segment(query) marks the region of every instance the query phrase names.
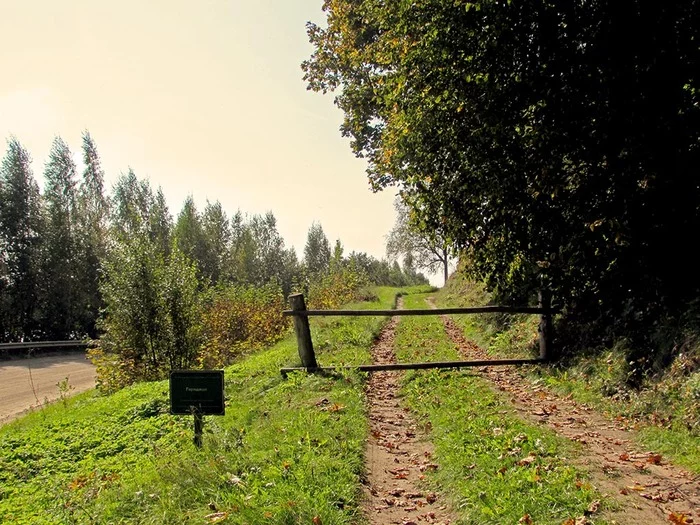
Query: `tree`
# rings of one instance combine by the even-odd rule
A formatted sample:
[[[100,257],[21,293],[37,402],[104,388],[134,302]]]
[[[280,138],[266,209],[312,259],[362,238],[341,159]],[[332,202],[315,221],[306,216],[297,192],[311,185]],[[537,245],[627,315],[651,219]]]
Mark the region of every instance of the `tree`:
[[[128,238],[139,234],[148,229],[150,211],[153,201],[153,195],[150,185],[147,180],[139,180],[130,167],[127,174],[120,176],[114,188],[111,210],[112,214],[112,226],[118,238]]]
[[[310,275],[321,274],[328,272],[330,267],[331,252],[329,242],[324,232],[320,223],[314,222],[308,231],[307,240],[304,250],[304,263]]]
[[[168,322],[163,302],[162,281],[164,262],[143,233],[116,244],[104,264],[106,278],[100,283],[105,306],[100,323],[101,332],[100,349],[118,357],[126,382],[141,379],[158,379],[162,374],[163,357],[168,353]]]
[[[42,326],[50,339],[61,340],[75,337],[76,331],[83,332],[78,322],[81,308],[78,300],[84,296],[80,289],[83,284],[79,279],[79,248],[76,169],[69,148],[60,137],[55,137],[45,169],[44,176],[46,183],[44,199],[46,210],[46,225],[42,259],[43,293]]]
[[[208,258],[206,241],[200,215],[193,200],[192,196],[188,196],[179,215],[178,215],[174,230],[174,241],[179,250],[198,265],[198,277],[209,278],[208,272],[212,265]]]
[[[31,160],[29,154],[15,138],[8,140],[8,149],[0,167],[0,244],[2,248],[3,284],[4,291],[2,301],[3,332],[0,336],[7,341],[19,341],[37,336],[38,322],[38,298],[40,269],[39,260],[43,221],[39,190],[31,170]]]
[[[421,224],[446,234],[460,250],[467,250],[475,275],[485,278],[503,300],[526,301],[538,287],[550,287],[558,303],[572,311],[598,316],[601,310],[630,321],[647,317],[658,308],[677,315],[700,294],[700,277],[690,257],[668,257],[687,243],[686,233],[700,227],[700,190],[695,173],[700,155],[700,92],[698,84],[700,13],[694,0],[649,5],[637,2],[448,2],[428,0],[417,6],[409,2],[326,1],[327,26],[307,25],[315,52],[303,65],[310,90],[339,90],[335,103],[346,113],[341,133],[351,137],[354,153],[367,159],[370,181],[377,190],[396,183]]]
[[[207,202],[202,219],[203,231],[205,239],[207,254],[207,265],[205,268],[205,275],[214,283],[219,282],[222,276],[226,258],[229,250],[231,239],[231,232],[228,219],[219,201],[213,203]]]
[[[96,146],[89,132],[85,131],[82,137],[83,160],[85,167],[78,191],[77,204],[77,226],[79,230],[80,254],[77,268],[79,275],[81,296],[78,300],[80,305],[79,317],[82,329],[92,337],[96,337],[96,322],[103,303],[99,289],[101,265],[107,254],[107,239],[109,212],[109,205],[104,193],[104,174]]]
[[[159,186],[149,210],[148,226],[149,238],[161,255],[166,258],[170,255],[172,242],[171,238],[173,228],[172,219],[162,190]]]
[[[387,254],[390,259],[395,260],[401,257],[408,261],[411,269],[416,266],[432,273],[442,270],[445,284],[447,282],[451,250],[450,244],[445,237],[436,231],[425,231],[411,219],[411,211],[401,199],[397,198],[394,204],[397,214],[395,225],[388,235],[387,240]]]

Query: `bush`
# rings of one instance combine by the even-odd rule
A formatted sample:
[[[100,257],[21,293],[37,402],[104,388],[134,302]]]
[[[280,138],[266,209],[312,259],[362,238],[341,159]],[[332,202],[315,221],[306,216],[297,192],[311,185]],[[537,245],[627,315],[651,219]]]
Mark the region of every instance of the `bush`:
[[[368,284],[366,276],[362,273],[349,267],[345,268],[341,268],[323,276],[319,276],[309,285],[308,300],[308,309],[336,309],[345,304],[359,300],[360,290]]]
[[[289,318],[283,317],[284,299],[281,289],[276,285],[268,285],[261,287],[249,287],[230,285],[212,290],[205,305],[201,321],[203,341],[197,360],[199,365],[205,368],[219,368],[239,357],[270,345],[280,339],[290,324]]]

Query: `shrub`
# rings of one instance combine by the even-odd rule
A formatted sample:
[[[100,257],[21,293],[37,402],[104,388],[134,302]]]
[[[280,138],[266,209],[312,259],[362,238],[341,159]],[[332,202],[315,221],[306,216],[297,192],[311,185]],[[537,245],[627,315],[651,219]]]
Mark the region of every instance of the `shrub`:
[[[284,299],[280,286],[268,285],[261,287],[251,287],[228,285],[212,290],[205,305],[201,321],[203,341],[197,360],[199,365],[205,368],[217,368],[225,365],[242,355],[248,354],[271,344],[280,339],[290,324],[289,318],[283,317]]]
[[[360,294],[360,290],[368,284],[366,276],[362,273],[350,267],[338,269],[328,274],[318,277],[310,283],[308,295],[308,309],[337,309],[343,304],[349,303],[358,300]]]

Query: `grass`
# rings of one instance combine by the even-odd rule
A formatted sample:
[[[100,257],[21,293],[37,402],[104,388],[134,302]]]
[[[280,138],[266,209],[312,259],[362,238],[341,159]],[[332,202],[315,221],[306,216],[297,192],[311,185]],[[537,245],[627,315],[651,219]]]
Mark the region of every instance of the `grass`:
[[[626,418],[638,432],[636,438],[640,446],[664,455],[696,474],[700,474],[700,435],[698,430],[700,419],[700,371],[690,375],[674,372],[674,368],[684,368],[682,355],[663,378],[648,378],[641,389],[631,389],[626,384],[630,366],[625,358],[626,350],[621,343],[603,352],[591,352],[568,362],[539,367],[530,373],[530,380],[543,383],[561,395],[571,395],[576,401],[590,405],[611,418]],[[533,356],[538,322],[538,316],[513,316],[508,322],[483,316],[454,316],[454,320],[468,338],[473,340],[492,355],[500,357]],[[469,282],[460,272],[436,295],[439,306],[480,306],[488,303],[489,297],[483,286]]]
[[[571,466],[567,458],[576,453],[573,445],[549,431],[522,421],[508,405],[507,401],[493,390],[487,382],[469,371],[436,371],[409,372],[404,377],[402,391],[405,402],[417,416],[420,425],[429,431],[440,467],[430,478],[430,482],[450,498],[463,523],[484,524],[518,523],[527,514],[534,524],[560,524],[568,519],[583,515],[591,502],[599,497],[581,472]],[[440,319],[436,317],[404,317],[399,325],[396,340],[397,357],[399,361],[430,361],[459,359],[458,353],[446,335]],[[424,296],[414,295],[405,298],[405,308],[424,307]],[[604,523],[601,519],[592,518],[594,523]]]
[[[279,367],[298,364],[296,344],[291,334],[278,344],[225,369],[226,417],[205,417],[204,447],[199,451],[192,445],[192,421],[190,417],[168,415],[167,382],[136,384],[107,397],[88,392],[30,415],[0,428],[0,522],[21,524],[90,523],[150,524],[187,523],[321,523],[325,525],[355,523],[359,520],[359,486],[367,428],[363,375],[349,372],[333,377],[292,373],[286,381],[280,377]],[[368,348],[386,319],[367,317],[344,322],[337,320],[313,319],[312,328],[319,362],[328,365],[370,361]],[[355,308],[391,308],[397,289],[379,288],[374,301],[351,306]]]

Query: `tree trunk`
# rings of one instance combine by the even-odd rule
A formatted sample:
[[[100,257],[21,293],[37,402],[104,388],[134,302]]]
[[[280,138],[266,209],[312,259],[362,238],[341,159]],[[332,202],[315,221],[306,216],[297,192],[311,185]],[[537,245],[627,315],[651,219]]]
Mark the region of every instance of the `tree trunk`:
[[[447,249],[443,249],[443,260],[444,280],[444,284],[446,284],[448,279],[448,256]]]

